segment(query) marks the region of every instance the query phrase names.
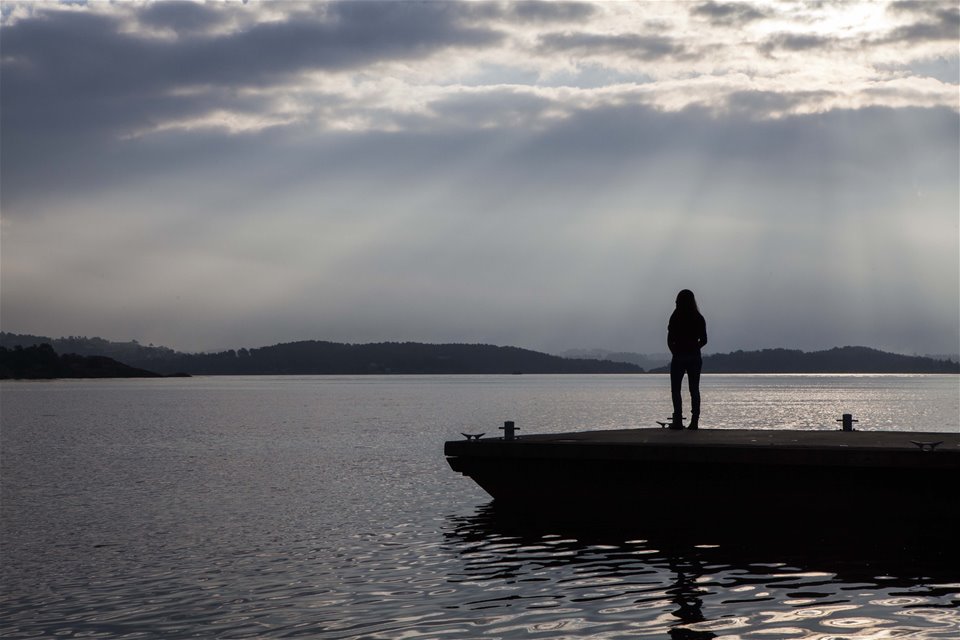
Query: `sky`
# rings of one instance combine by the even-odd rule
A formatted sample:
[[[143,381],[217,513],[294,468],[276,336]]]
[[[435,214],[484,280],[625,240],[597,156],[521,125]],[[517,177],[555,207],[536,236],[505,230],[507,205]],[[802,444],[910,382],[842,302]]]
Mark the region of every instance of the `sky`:
[[[87,335],[195,351],[260,346],[297,340],[465,342],[510,345],[552,352],[578,347],[663,353],[668,319],[678,290],[693,289],[708,324],[709,353],[782,347],[812,350],[857,344],[904,353],[945,354],[960,352],[960,10],[957,2],[484,2],[4,2],[0,30],[0,324],[4,331],[52,336]]]

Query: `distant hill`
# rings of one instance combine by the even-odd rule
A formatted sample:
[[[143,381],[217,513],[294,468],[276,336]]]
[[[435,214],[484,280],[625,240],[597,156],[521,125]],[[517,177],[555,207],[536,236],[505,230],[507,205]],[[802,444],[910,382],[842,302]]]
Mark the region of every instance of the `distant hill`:
[[[0,347],[0,379],[43,379],[66,378],[147,378],[160,377],[159,374],[126,365],[104,356],[84,356],[73,354],[58,355],[48,343],[24,347],[18,346],[11,349]]]
[[[523,373],[643,373],[642,369],[630,364],[584,359],[566,359],[521,348],[471,344],[383,343],[369,344],[347,344],[317,341],[302,341],[252,349],[231,350],[212,354],[178,354],[167,361],[151,363],[161,372],[182,370],[198,374],[292,374],[311,375],[334,374],[498,374]]]
[[[277,374],[317,375],[332,374],[501,374],[526,373],[575,374],[611,373],[642,373],[643,369],[635,365],[594,359],[571,359],[520,348],[473,344],[428,344],[408,342],[402,343],[349,344],[318,341],[303,341],[258,348],[233,350],[206,354],[193,354],[178,352],[162,347],[145,347],[136,342],[114,343],[97,338],[71,338],[52,340],[44,337],[0,333],[0,345],[26,345],[49,341],[59,352],[71,349],[80,354],[106,354],[128,365],[168,374],[182,371],[199,375]]]
[[[669,353],[646,354],[633,352],[619,352],[596,348],[592,349],[572,349],[559,353],[560,357],[571,358],[582,358],[608,360],[618,362],[625,362],[637,365],[647,370],[658,368],[669,364],[671,357]]]
[[[54,339],[45,337],[0,332],[0,345],[8,349],[48,343],[58,352],[90,356],[106,356],[132,367],[168,374],[182,372],[207,375],[322,374],[475,374],[546,373],[556,374],[641,373],[645,370],[633,356],[643,355],[595,350],[566,353],[571,354],[596,354],[601,357],[562,357],[520,348],[477,344],[435,344],[390,342],[367,344],[349,344],[320,341],[301,341],[250,349],[229,350],[216,353],[183,353],[164,347],[142,345],[135,341],[113,342],[98,338],[74,337]],[[843,347],[813,352],[783,349],[770,349],[706,355],[704,359],[704,373],[960,373],[960,363],[952,360],[894,354],[865,347]],[[668,366],[652,367],[649,372],[666,373]],[[659,356],[660,364],[669,356]],[[612,361],[623,356],[623,361]]]
[[[0,331],[0,347],[11,349],[17,347],[25,347],[48,343],[58,354],[74,354],[88,356],[105,356],[130,365],[136,362],[138,366],[150,369],[149,362],[166,360],[175,356],[178,352],[166,347],[144,346],[135,340],[124,342],[110,341],[97,337],[83,337],[75,336],[56,338],[26,334],[16,334]]]
[[[960,363],[949,360],[940,360],[927,357],[894,354],[866,347],[847,346],[821,351],[811,352],[783,349],[766,349],[758,351],[739,351],[723,354],[711,354],[703,357],[703,373],[960,373]],[[669,365],[651,370],[651,373],[664,373],[669,371]]]

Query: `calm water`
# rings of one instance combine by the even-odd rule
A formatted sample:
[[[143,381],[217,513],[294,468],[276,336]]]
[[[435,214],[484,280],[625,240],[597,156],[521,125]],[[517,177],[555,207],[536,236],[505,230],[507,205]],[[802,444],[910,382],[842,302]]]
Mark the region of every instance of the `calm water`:
[[[746,505],[729,513],[729,522],[704,522],[698,530],[672,531],[669,523],[579,524],[519,520],[499,513],[479,487],[447,468],[441,444],[467,430],[494,433],[503,420],[515,419],[522,433],[653,425],[670,414],[668,384],[664,376],[492,376],[488,377],[404,377],[204,378],[139,381],[12,382],[0,385],[2,552],[0,615],[3,637],[440,638],[960,638],[960,574],[957,532],[932,532],[920,542],[885,533],[900,515],[882,514],[861,529],[832,529],[829,523],[796,523],[802,534],[787,540],[764,531],[763,518],[783,505]],[[960,394],[957,376],[706,376],[702,427],[834,428],[841,413],[854,413],[860,429],[959,430]],[[749,534],[726,535],[729,523],[750,523]],[[642,502],[625,495],[625,507],[642,512]]]

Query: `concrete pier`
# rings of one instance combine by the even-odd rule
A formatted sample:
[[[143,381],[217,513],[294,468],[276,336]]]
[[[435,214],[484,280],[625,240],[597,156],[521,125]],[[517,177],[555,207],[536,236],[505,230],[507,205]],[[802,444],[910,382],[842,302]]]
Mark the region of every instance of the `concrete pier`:
[[[570,508],[589,506],[644,508],[676,511],[680,504],[685,509],[775,508],[831,514],[860,512],[869,517],[884,517],[893,510],[900,515],[947,515],[949,519],[960,519],[960,432],[939,432],[751,430],[717,430],[679,431],[643,428],[518,436],[515,440],[492,439],[448,441],[443,448],[451,468],[473,479],[500,504]]]

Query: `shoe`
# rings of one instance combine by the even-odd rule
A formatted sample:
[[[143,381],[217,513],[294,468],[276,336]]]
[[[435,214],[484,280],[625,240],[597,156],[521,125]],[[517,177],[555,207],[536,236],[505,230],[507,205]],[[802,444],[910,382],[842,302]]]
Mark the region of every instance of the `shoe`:
[[[687,428],[689,430],[697,430],[698,428],[698,421],[697,419],[693,419],[690,424]]]

